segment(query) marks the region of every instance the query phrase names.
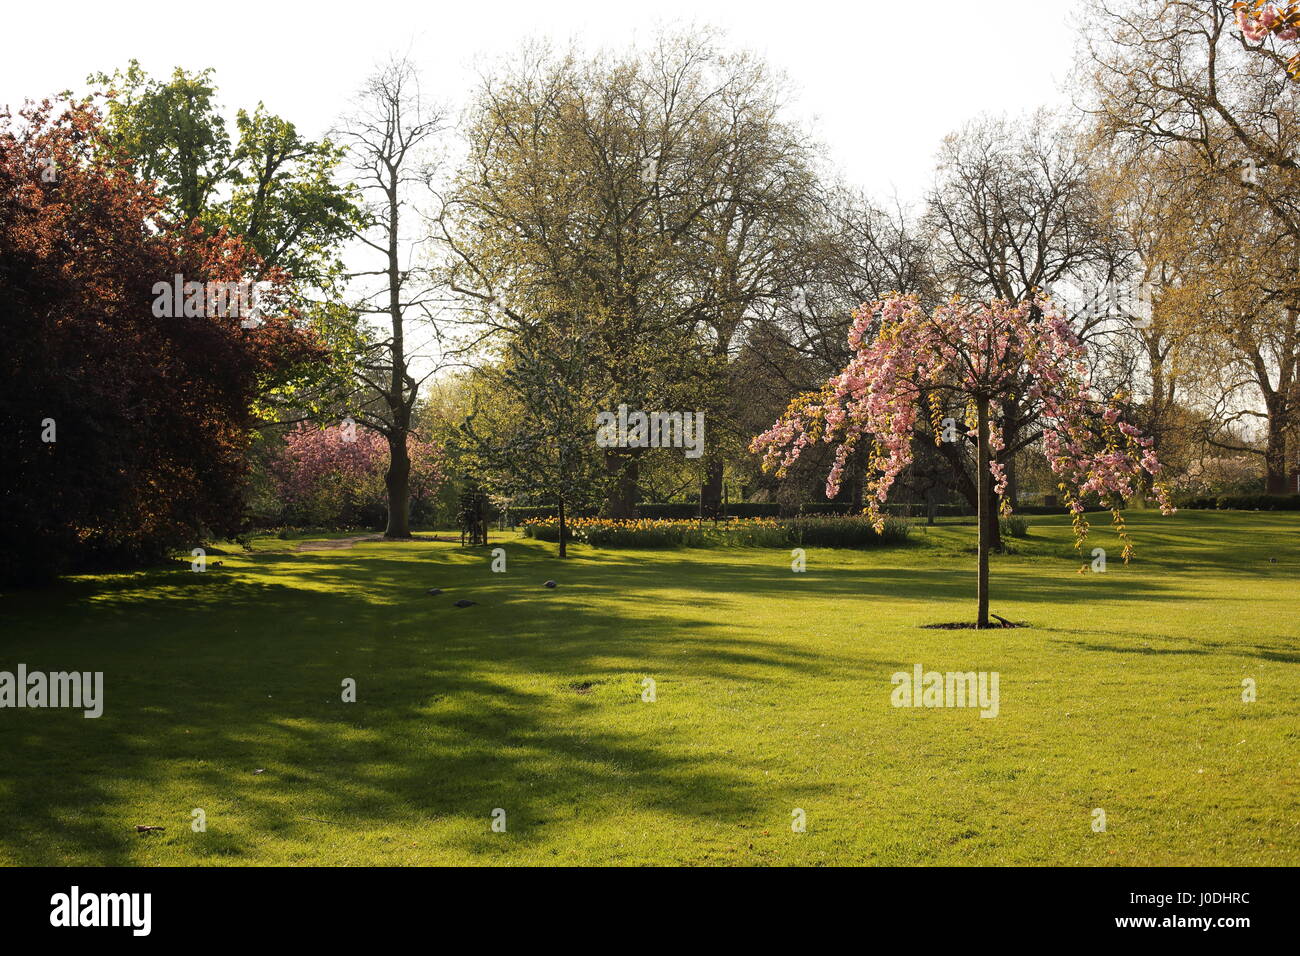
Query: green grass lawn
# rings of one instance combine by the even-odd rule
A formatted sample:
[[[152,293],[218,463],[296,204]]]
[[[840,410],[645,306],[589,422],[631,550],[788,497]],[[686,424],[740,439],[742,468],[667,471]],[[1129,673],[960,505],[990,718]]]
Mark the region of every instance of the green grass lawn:
[[[1124,567],[1109,529],[1097,526],[1088,544],[1111,552],[1107,574],[1080,573],[1065,518],[1031,518],[1031,537],[993,562],[993,611],[1031,628],[977,632],[921,628],[974,617],[973,527],[959,523],[919,531],[912,546],[867,552],[809,549],[806,574],[791,573],[789,551],[595,551],[581,546],[563,563],[552,546],[504,535],[508,573],[491,573],[489,553],[442,543],[365,543],[339,551],[293,552],[294,541],[259,540],[253,554],[231,549],[220,568],[77,577],[49,590],[0,596],[0,669],[104,671],[105,715],[94,721],[68,710],[0,710],[0,862],[11,864],[1300,864],[1300,627],[1297,623],[1300,514],[1132,514],[1139,559]],[[1000,716],[986,720],[973,709],[894,709],[890,676],[919,662],[927,669],[1000,672]],[[343,679],[357,680],[358,702],[341,702]],[[1256,680],[1258,701],[1242,702],[1242,679]],[[191,831],[192,809],[206,811],[207,832]],[[492,832],[493,809],[506,810],[506,833]],[[807,832],[791,832],[794,809],[806,811]],[[641,701],[644,678],[656,681],[656,702]],[[163,834],[136,835],[134,824],[165,825]],[[1106,832],[1093,832],[1093,809],[1105,810]]]

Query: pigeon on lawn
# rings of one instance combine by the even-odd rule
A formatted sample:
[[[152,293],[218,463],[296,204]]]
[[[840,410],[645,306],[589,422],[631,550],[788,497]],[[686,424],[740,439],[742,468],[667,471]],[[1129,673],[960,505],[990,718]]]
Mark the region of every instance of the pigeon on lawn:
[[[549,589],[553,589],[557,587],[557,583],[553,580],[549,580],[545,582],[543,586]]]
[[[465,599],[461,599],[454,602],[454,606],[460,608],[464,608],[477,605],[477,602],[476,602]]]

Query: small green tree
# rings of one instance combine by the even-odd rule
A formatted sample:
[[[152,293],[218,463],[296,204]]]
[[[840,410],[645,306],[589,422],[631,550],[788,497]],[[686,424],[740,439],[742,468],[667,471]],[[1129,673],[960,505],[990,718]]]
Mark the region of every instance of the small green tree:
[[[573,510],[597,500],[603,489],[595,439],[595,404],[589,392],[590,367],[587,360],[589,345],[583,336],[572,333],[573,323],[557,320],[534,326],[529,335],[517,336],[507,346],[504,360],[484,372],[483,381],[492,399],[477,406],[462,425],[459,446],[473,472],[486,487],[503,496],[535,498],[555,502],[559,513],[559,557],[567,558],[568,520]]]

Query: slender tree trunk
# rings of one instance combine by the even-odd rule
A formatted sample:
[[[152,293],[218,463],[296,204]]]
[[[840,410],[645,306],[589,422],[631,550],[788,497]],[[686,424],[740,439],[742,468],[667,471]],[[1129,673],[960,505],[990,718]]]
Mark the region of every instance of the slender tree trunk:
[[[701,487],[701,498],[700,517],[706,519],[712,519],[718,517],[722,509],[724,467],[721,459],[709,461],[706,467],[705,479]]]
[[[558,509],[559,533],[559,557],[563,559],[567,558],[567,530],[565,505],[563,499],[559,499]]]
[[[387,524],[384,534],[386,538],[406,539],[411,537],[409,516],[410,508],[409,484],[411,464],[406,442],[406,437],[404,429],[401,435],[394,434],[389,436],[390,464],[385,476],[385,482],[389,506]]]
[[[1288,491],[1287,430],[1287,423],[1282,399],[1274,399],[1268,408],[1267,441],[1265,456],[1266,466],[1266,493],[1271,494],[1284,494]]]
[[[390,386],[386,398],[392,420],[388,437],[390,464],[385,476],[388,504],[388,519],[385,538],[406,539],[411,537],[409,518],[409,482],[411,466],[408,448],[410,413],[405,394],[406,359],[404,349],[404,318],[400,296],[400,263],[398,245],[398,221],[397,175],[394,170],[388,191],[389,207],[388,232],[388,273],[389,313],[392,325]]]
[[[977,628],[989,627],[989,517],[991,498],[990,451],[988,425],[989,413],[989,403],[986,397],[980,396],[976,397],[978,442],[977,465],[978,533]]]
[[[610,449],[606,454],[606,464],[607,472],[612,478],[606,509],[608,517],[616,519],[635,518],[639,479],[639,462],[634,455],[617,453]]]
[[[1174,379],[1165,375],[1165,353],[1160,349],[1161,339],[1157,334],[1152,333],[1144,336],[1148,364],[1151,395],[1150,411],[1145,431],[1154,440],[1153,449],[1158,455],[1163,453],[1165,436],[1170,427],[1167,410],[1173,409]],[[1156,477],[1142,470],[1139,479],[1139,493],[1131,504],[1135,507],[1145,507],[1146,500],[1153,492]]]

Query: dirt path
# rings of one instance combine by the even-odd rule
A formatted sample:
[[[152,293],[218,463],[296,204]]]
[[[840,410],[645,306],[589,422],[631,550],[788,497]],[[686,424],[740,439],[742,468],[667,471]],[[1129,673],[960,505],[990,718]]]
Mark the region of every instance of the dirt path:
[[[359,543],[382,541],[386,540],[382,534],[370,534],[343,538],[307,541],[301,543],[297,546],[296,551],[316,551],[346,549],[354,546]],[[400,541],[392,541],[388,543],[401,543],[454,542],[453,538],[442,538],[435,535],[413,535],[411,539]]]

